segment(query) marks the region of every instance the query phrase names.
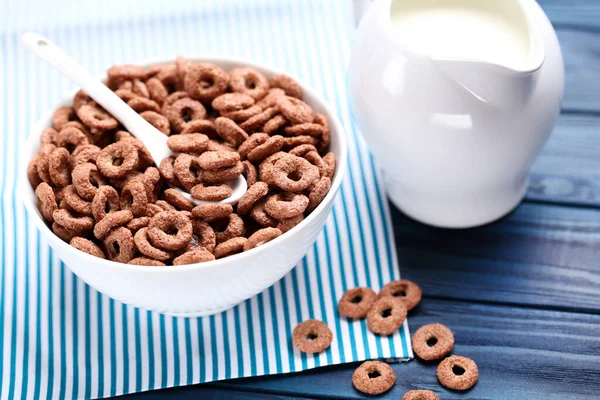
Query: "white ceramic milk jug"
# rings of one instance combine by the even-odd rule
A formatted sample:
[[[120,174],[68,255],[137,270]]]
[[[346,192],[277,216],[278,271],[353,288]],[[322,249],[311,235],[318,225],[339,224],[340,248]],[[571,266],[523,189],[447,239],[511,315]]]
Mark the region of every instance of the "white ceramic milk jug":
[[[559,111],[564,87],[564,65],[557,37],[547,17],[534,0],[376,0],[362,19],[354,42],[349,71],[350,95],[356,122],[385,174],[387,191],[392,201],[409,216],[428,224],[445,227],[470,227],[493,221],[513,209],[523,197],[527,186],[527,171],[550,134]]]

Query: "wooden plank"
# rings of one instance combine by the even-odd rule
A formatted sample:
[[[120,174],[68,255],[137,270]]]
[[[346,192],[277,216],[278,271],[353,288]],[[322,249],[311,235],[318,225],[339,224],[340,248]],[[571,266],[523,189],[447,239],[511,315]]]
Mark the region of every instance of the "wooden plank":
[[[560,309],[585,310],[592,313],[600,313],[600,226],[600,211],[593,209],[560,207],[548,205],[524,203],[508,216],[501,220],[483,227],[466,230],[444,230],[423,225],[409,219],[392,206],[393,224],[402,276],[417,282],[423,287],[425,295],[436,297],[548,307]]]
[[[596,398],[600,384],[600,316],[565,312],[476,304],[464,302],[425,299],[409,320],[412,331],[426,323],[439,322],[451,328],[455,332],[456,344],[453,354],[469,356],[476,361],[479,368],[480,378],[475,387],[466,393],[457,393],[443,389],[438,383],[435,375],[436,363],[426,363],[416,360],[406,363],[393,365],[397,378],[395,386],[384,398],[400,399],[403,393],[412,389],[430,389],[436,391],[442,399],[583,399]],[[323,368],[298,374],[237,380],[206,385],[217,388],[256,391],[324,398],[367,398],[352,388],[351,381],[356,364],[329,368]]]

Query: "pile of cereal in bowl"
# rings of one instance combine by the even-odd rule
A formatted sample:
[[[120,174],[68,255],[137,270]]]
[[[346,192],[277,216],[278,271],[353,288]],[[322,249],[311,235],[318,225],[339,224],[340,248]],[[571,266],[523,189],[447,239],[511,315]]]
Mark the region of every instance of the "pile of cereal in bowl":
[[[213,64],[193,62],[178,56],[175,63],[145,68],[131,65],[115,66],[108,70],[107,86],[141,116],[168,137],[167,145],[174,154],[155,166],[149,153],[140,141],[123,129],[119,122],[80,90],[74,97],[72,106],[57,108],[52,119],[53,128],[45,128],[40,137],[40,152],[28,163],[28,176],[37,198],[40,212],[55,234],[75,248],[95,256],[123,263],[154,266],[191,264],[209,261],[252,249],[278,237],[298,224],[319,205],[329,191],[336,164],[335,154],[328,152],[330,133],[328,120],[302,101],[302,87],[287,75],[276,75],[269,78],[253,68],[243,67],[226,71]],[[196,205],[174,188],[180,188],[199,200],[217,202],[231,196],[231,187],[225,183],[242,176],[246,178],[248,189],[237,204],[210,204]]]

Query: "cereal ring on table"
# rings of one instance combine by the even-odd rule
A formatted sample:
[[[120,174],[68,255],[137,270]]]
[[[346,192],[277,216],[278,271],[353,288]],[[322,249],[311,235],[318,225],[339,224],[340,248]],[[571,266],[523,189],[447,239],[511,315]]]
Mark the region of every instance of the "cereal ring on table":
[[[80,216],[74,215],[71,211],[64,209],[58,209],[53,212],[53,218],[55,222],[62,226],[77,232],[82,232],[88,230],[92,228],[94,224],[93,218],[86,216]]]
[[[167,260],[172,257],[172,253],[168,251],[158,248],[152,245],[149,241],[147,233],[148,229],[147,227],[143,227],[136,232],[134,236],[134,242],[138,250],[144,255],[150,258],[158,260],[163,261]]]
[[[265,227],[277,227],[278,221],[266,213],[265,208],[266,199],[264,198],[259,200],[250,211],[249,215],[257,222],[261,225]]]
[[[53,214],[58,208],[58,207],[54,192],[51,186],[44,182],[42,182],[36,187],[35,192],[36,196],[38,200],[38,207],[40,212],[44,219],[53,223],[54,219]]]
[[[303,213],[309,203],[309,198],[302,194],[284,192],[282,193],[278,193],[273,195],[268,198],[265,204],[265,211],[271,216],[279,220],[293,217]]]
[[[166,264],[160,261],[156,260],[146,257],[136,257],[127,262],[127,264],[133,265],[148,266],[166,266]]]
[[[268,227],[259,230],[252,234],[248,239],[248,240],[244,246],[244,252],[254,248],[262,245],[282,235],[282,232],[276,228]]]
[[[327,119],[324,115],[320,114],[316,114],[314,117],[313,122],[319,124],[323,126],[323,131],[321,135],[321,140],[319,144],[319,150],[320,152],[326,149],[329,145],[331,140],[331,136],[329,123]]]
[[[64,227],[60,225],[53,221],[52,226],[52,232],[62,240],[68,243],[75,237],[80,235],[79,234],[79,233],[73,230]]]
[[[293,124],[301,124],[313,122],[313,112],[311,107],[303,101],[293,97],[286,96],[282,96],[277,98],[277,106],[281,113]]]
[[[270,88],[266,96],[256,102],[256,105],[260,107],[264,110],[271,107],[275,106],[277,102],[277,98],[281,96],[285,96],[284,90],[280,88]]]
[[[323,131],[323,126],[318,124],[309,122],[310,123],[305,123],[289,126],[284,128],[285,134],[289,136],[300,136],[305,135],[318,137],[322,135]]]
[[[148,235],[150,240],[153,245],[166,250],[178,250],[185,247],[191,240],[193,232],[193,228],[190,219],[180,212],[176,211],[164,211],[154,215],[151,219],[148,228]],[[177,232],[171,235],[172,230]]]
[[[200,153],[204,152],[207,148],[209,139],[206,135],[198,133],[194,133],[190,134],[180,134],[172,136],[167,140],[167,144],[170,150],[174,152],[181,153]]]
[[[367,313],[367,325],[371,332],[379,335],[388,336],[396,332],[400,327],[406,318],[407,312],[405,304],[397,298],[390,296],[386,296],[378,299]]]
[[[214,251],[214,255],[216,259],[222,258],[236,254],[242,252],[245,244],[247,243],[248,239],[241,237],[237,237],[230,239],[219,244],[215,247]]]
[[[40,177],[38,173],[37,167],[37,163],[39,159],[39,155],[35,155],[29,162],[27,167],[27,171],[28,179],[30,184],[34,189],[43,181]]]
[[[99,239],[103,239],[111,229],[125,225],[129,223],[133,218],[133,213],[129,210],[121,210],[112,212],[106,214],[105,217],[98,221],[94,227],[93,232],[95,237]]]
[[[292,342],[295,347],[302,352],[307,353],[319,353],[326,350],[330,346],[333,339],[333,335],[329,327],[321,321],[313,319],[309,319],[297,325],[294,329],[292,335]]]
[[[352,377],[352,382],[354,387],[361,392],[372,395],[377,395],[386,392],[392,388],[395,382],[395,374],[393,369],[386,363],[377,361],[366,361],[356,369]]]
[[[177,208],[181,210],[191,211],[194,208],[195,204],[184,196],[177,190],[172,188],[168,188],[170,189],[165,190],[164,195],[166,201]]]
[[[70,164],[72,170],[77,166],[84,163],[91,163],[95,164],[97,157],[101,150],[99,147],[91,144],[79,146],[75,149],[71,155],[70,160]]]
[[[56,142],[55,142],[58,147],[64,147],[71,152],[78,148],[80,146],[90,144],[90,140],[84,131],[73,126],[66,126],[66,124],[56,136]]]
[[[55,145],[57,140],[58,133],[55,129],[51,128],[44,128],[41,133],[40,136],[40,145],[42,146],[47,144],[51,144]]]
[[[258,130],[262,127],[272,118],[279,113],[278,107],[269,107],[260,113],[253,116],[248,119],[240,124],[240,128],[249,133],[254,132]]]
[[[77,112],[77,111],[81,106],[86,105],[94,105],[98,104],[82,90],[80,90],[74,95],[73,100],[73,106],[72,104],[73,109]]]
[[[445,359],[438,365],[436,373],[438,379],[441,385],[454,390],[466,390],[474,386],[478,379],[478,367],[474,361],[466,357],[453,355]]]
[[[106,252],[107,258],[113,261],[124,263],[126,263],[135,257],[135,246],[132,233],[126,228],[121,226],[113,229],[106,236],[103,241]]]
[[[302,214],[297,215],[297,216],[281,220],[278,222],[277,227],[279,229],[284,233],[285,233],[297,225],[304,220],[304,215]]]
[[[146,215],[148,200],[147,188],[142,180],[138,179],[133,179],[126,183],[121,192],[120,199],[120,206],[121,210],[130,209],[134,217],[140,217]]]
[[[233,206],[230,204],[203,204],[195,207],[191,210],[193,217],[201,219],[207,222],[212,222],[221,219],[227,218],[233,211]],[[239,210],[239,202],[238,204],[238,212]]]
[[[213,170],[202,170],[202,180],[206,183],[213,184],[217,184],[233,180],[240,176],[244,169],[242,162],[237,162],[234,166],[230,167]]]
[[[172,127],[176,132],[180,132],[184,130],[189,122],[196,120],[201,120],[206,118],[206,110],[201,102],[188,98],[184,98],[177,100],[166,109],[165,114],[169,121]]]
[[[71,178],[69,167],[70,154],[68,150],[64,148],[60,147],[55,150],[49,155],[48,163],[48,170],[51,180],[56,187],[64,187],[70,184]]]
[[[344,293],[338,304],[338,312],[342,315],[348,318],[358,319],[365,318],[368,312],[377,299],[377,294],[371,289],[367,287],[357,287],[348,290]]]
[[[421,301],[422,293],[420,287],[413,282],[405,279],[393,281],[385,285],[380,291],[378,295],[380,298],[386,296],[393,296],[398,298],[407,306],[407,310],[411,310]]]
[[[258,174],[256,167],[251,163],[248,161],[244,161],[242,162],[243,168],[244,168],[242,173],[246,179],[248,187],[253,185],[257,182]]]
[[[173,164],[174,172],[175,176],[184,188],[190,191],[192,187],[201,183],[200,175],[202,171],[198,163],[198,158],[182,152],[175,160]]]
[[[229,71],[229,86],[233,92],[242,93],[246,94],[257,100],[262,99],[267,93],[270,87],[267,78],[260,72],[253,68],[247,67],[238,67],[240,68],[235,68]]]
[[[91,105],[87,104],[79,107],[76,111],[77,115],[84,125],[92,129],[103,131],[115,129],[118,127],[118,121],[108,113],[97,105]]]
[[[193,98],[207,104],[217,97],[226,92],[229,81],[229,75],[216,65],[207,63],[195,63],[187,69],[184,81],[184,87],[187,93]]]
[[[309,194],[308,198],[309,202],[306,212],[309,213],[313,211],[323,200],[326,196],[330,189],[331,185],[331,180],[327,177],[324,176],[314,185]]]
[[[170,134],[170,123],[167,117],[159,113],[154,111],[149,110],[147,111],[140,112],[140,116],[150,123],[154,127],[167,136],[171,135]]]
[[[297,98],[302,100],[303,92],[301,86],[294,79],[287,75],[279,74],[274,76],[269,80],[270,86],[276,88],[280,88],[284,91],[285,95]]]
[[[242,218],[238,214],[232,213],[227,218],[227,219],[215,221],[215,231],[216,235],[217,243],[221,243],[235,237],[239,237],[244,236],[246,230],[244,222]]]
[[[307,144],[318,145],[318,139],[305,135],[301,136],[291,137],[285,137],[284,140],[283,150],[290,150],[296,147],[302,145]]]
[[[198,248],[184,253],[173,260],[173,265],[183,265],[200,263],[215,260],[215,256],[209,251],[203,248]]]
[[[169,185],[174,186],[180,186],[177,178],[175,175],[174,162],[177,157],[171,156],[162,160],[158,168],[160,173],[161,177],[165,179]]]
[[[202,183],[191,187],[190,193],[194,198],[205,201],[218,201],[226,199],[232,195],[232,191],[231,187],[226,184],[211,185],[203,184]]]
[[[266,133],[270,135],[287,125],[289,121],[281,114],[278,114],[265,123],[262,130]]]
[[[421,359],[429,361],[443,358],[450,353],[454,345],[454,336],[451,330],[441,324],[436,323],[423,326],[416,331],[412,337],[412,346],[415,353]]]
[[[221,151],[207,151],[198,156],[198,163],[201,168],[205,170],[214,170],[231,167],[237,165],[240,160],[240,156],[237,152]]]
[[[237,147],[241,145],[249,136],[245,131],[232,120],[224,117],[220,117],[215,120],[215,127],[218,135],[225,141]]]
[[[300,157],[302,157],[306,154],[312,152],[317,152],[317,150],[315,146],[311,144],[304,144],[296,147],[290,150],[289,153],[290,154]]]
[[[284,139],[282,136],[276,135],[270,137],[263,143],[259,145],[248,153],[247,157],[250,161],[254,163],[258,163],[270,156],[280,151],[283,145]]]
[[[142,112],[147,111],[159,112],[160,110],[158,103],[148,98],[137,96],[127,101],[127,105],[131,108],[138,113]]]
[[[272,173],[272,182],[282,190],[295,193],[300,192],[310,187],[319,180],[319,169],[304,159],[296,156],[288,155],[290,156],[277,160],[273,166]]]
[[[52,120],[53,127],[57,130],[61,130],[63,126],[67,123],[71,121],[76,121],[77,117],[73,108],[68,106],[66,107],[60,107],[55,111],[53,115]]]
[[[237,206],[237,212],[241,215],[247,215],[257,202],[268,194],[269,189],[267,184],[263,182],[257,182],[250,186],[244,194],[239,200]]]
[[[107,214],[119,211],[119,205],[120,201],[118,193],[112,186],[103,185],[98,188],[94,197],[92,201],[92,214],[97,222],[103,219]]]
[[[106,180],[101,176],[96,165],[89,163],[83,163],[76,166],[73,170],[71,174],[73,184],[79,195],[84,199],[89,201],[93,200],[99,187],[107,184]]]
[[[134,233],[138,231],[140,229],[148,226],[149,222],[151,218],[147,216],[146,216],[135,218],[125,225],[125,227]]]
[[[88,254],[104,259],[106,258],[103,252],[100,247],[93,242],[89,240],[82,237],[76,236],[71,239],[69,243],[73,247]]]
[[[139,160],[138,150],[131,145],[131,139],[127,140],[122,140],[105,147],[98,155],[96,161],[96,165],[101,174],[110,178],[117,178],[125,176],[130,171],[137,167]]]
[[[255,99],[248,95],[243,93],[226,93],[217,97],[213,100],[211,104],[213,108],[221,112],[237,111],[245,109],[255,104]]]
[[[150,98],[160,105],[162,105],[169,94],[165,86],[159,79],[155,78],[150,78],[146,83],[146,85]]]
[[[262,112],[261,108],[255,105],[248,108],[241,110],[236,111],[222,112],[221,116],[231,119],[237,122],[245,121],[254,116]]]
[[[150,98],[150,94],[148,89],[145,83],[139,79],[134,79],[133,82],[132,87],[132,91],[137,95],[148,99]]]
[[[407,392],[403,395],[402,400],[439,400],[439,398],[436,393],[430,390],[412,390],[408,392]]]
[[[217,134],[214,122],[210,120],[196,120],[188,122],[186,128],[180,133],[183,134],[199,133],[204,134],[211,139],[215,139],[219,138],[218,134]]]
[[[254,133],[247,138],[238,148],[237,151],[242,159],[245,159],[250,152],[261,144],[265,142],[269,139],[269,135],[262,133]]]
[[[146,76],[146,72],[144,68],[140,66],[134,65],[114,65],[107,70],[107,75],[108,77],[107,84],[111,89],[119,87],[124,81],[131,81],[135,79],[143,78]]]
[[[201,220],[196,219],[192,219],[192,223],[193,231],[192,238],[186,247],[182,249],[181,254],[199,248],[203,248],[211,252],[215,249],[216,243],[216,235],[213,228],[206,222]]]
[[[92,216],[92,202],[84,199],[80,197],[73,185],[69,185],[64,188],[63,192],[64,199],[70,208],[79,213],[88,216]]]

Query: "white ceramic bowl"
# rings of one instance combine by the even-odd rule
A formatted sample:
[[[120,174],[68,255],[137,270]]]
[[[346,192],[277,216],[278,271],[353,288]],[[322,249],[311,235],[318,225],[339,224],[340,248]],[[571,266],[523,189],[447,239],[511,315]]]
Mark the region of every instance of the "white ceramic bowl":
[[[222,259],[204,263],[181,266],[157,267],[134,266],[101,259],[77,250],[57,237],[46,224],[37,207],[37,200],[27,178],[27,163],[38,152],[40,134],[43,128],[51,126],[51,113],[36,124],[22,151],[21,158],[19,194],[38,229],[63,261],[78,277],[100,292],[124,303],[167,314],[182,316],[201,316],[215,314],[230,308],[270,287],[292,269],[307,252],[322,230],[341,182],[347,159],[346,141],[340,122],[330,107],[310,89],[303,85],[304,99],[316,112],[323,113],[329,120],[331,127],[331,151],[336,155],[337,165],[330,192],[319,206],[301,223],[280,237],[255,249]],[[261,71],[267,76],[282,72],[265,66],[225,57],[192,57],[191,60],[211,62],[226,70],[239,66],[251,66]],[[69,96],[53,108],[70,104],[73,96]],[[156,60],[139,65],[148,65],[170,62],[174,60]]]

